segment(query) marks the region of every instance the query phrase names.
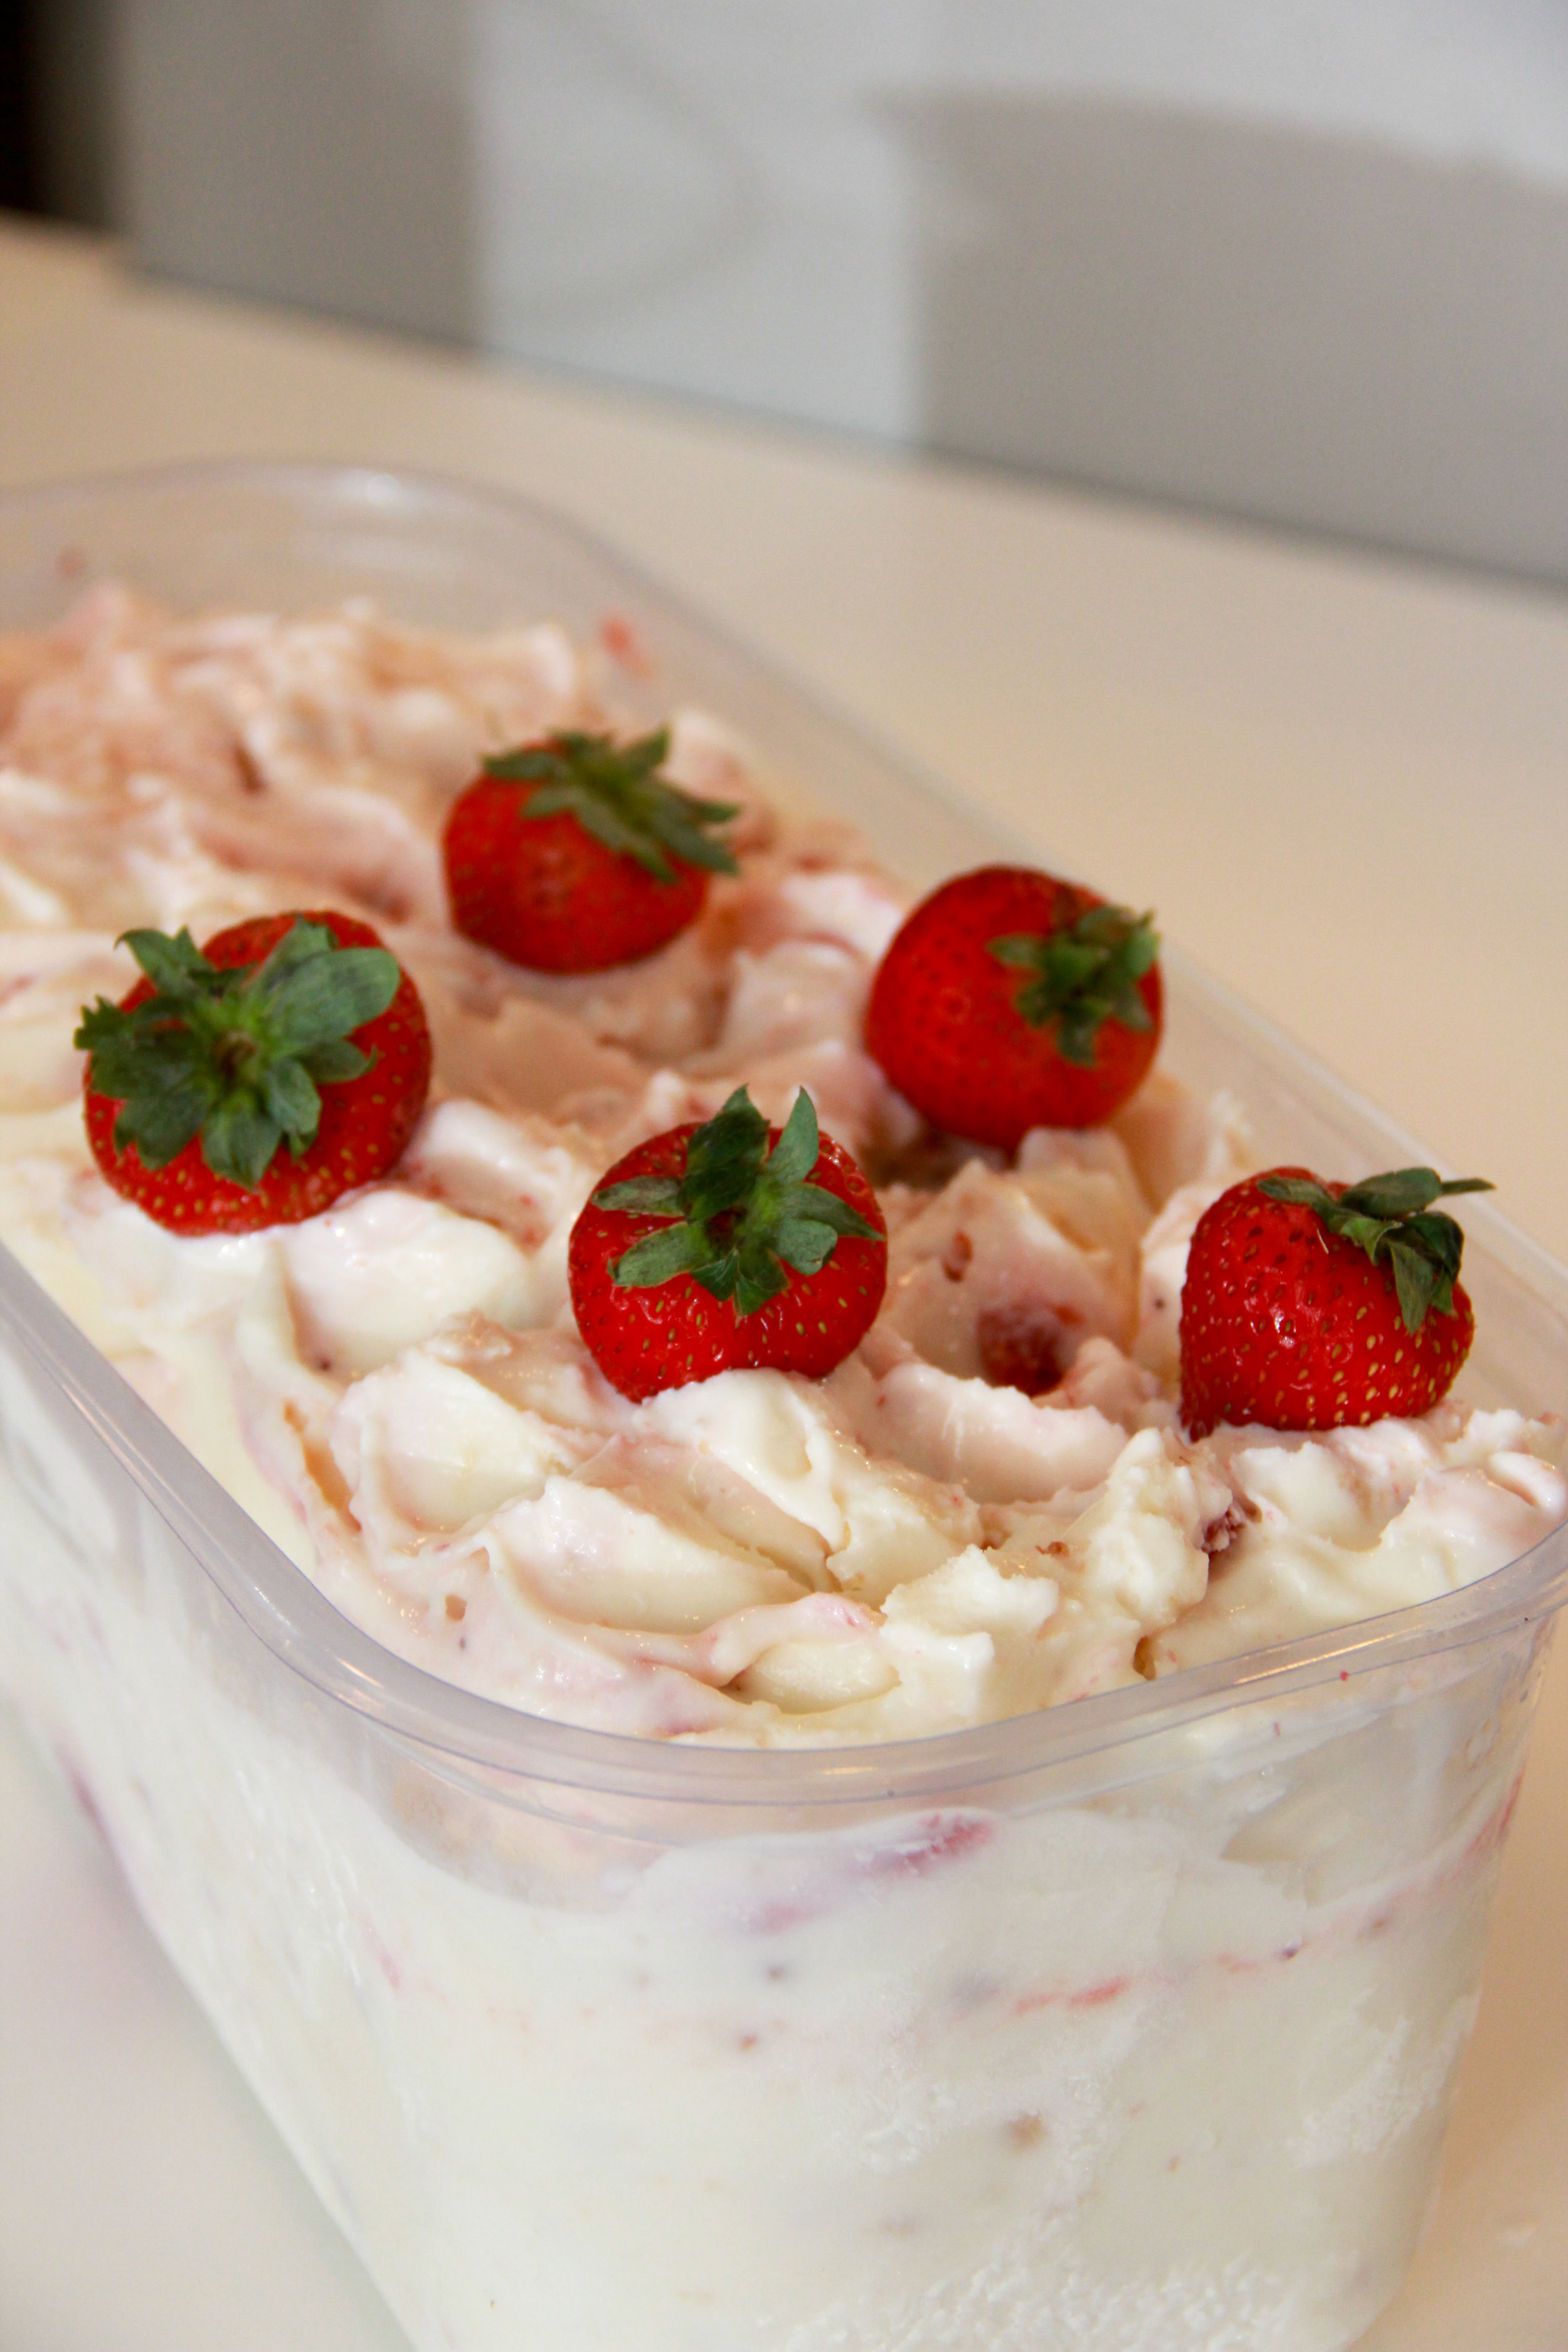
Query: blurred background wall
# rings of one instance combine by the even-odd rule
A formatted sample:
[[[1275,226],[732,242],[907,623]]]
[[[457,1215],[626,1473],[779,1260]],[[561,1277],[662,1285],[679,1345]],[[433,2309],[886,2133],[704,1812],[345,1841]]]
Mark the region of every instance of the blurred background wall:
[[[151,268],[605,377],[1315,531],[1568,580],[1568,10],[1560,0],[27,0],[32,190],[43,207],[114,227]]]

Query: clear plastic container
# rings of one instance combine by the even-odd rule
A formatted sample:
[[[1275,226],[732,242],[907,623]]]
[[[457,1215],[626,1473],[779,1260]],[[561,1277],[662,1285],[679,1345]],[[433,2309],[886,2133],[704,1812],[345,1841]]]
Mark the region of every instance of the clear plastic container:
[[[0,1253],[0,1682],[99,1817],[144,1913],[421,2352],[1169,2352],[1173,2346],[1321,2352],[1351,2342],[1396,2289],[1429,2209],[1452,2083],[1474,2011],[1488,1910],[1553,1612],[1568,1590],[1568,1532],[1454,1596],[1321,1637],[957,1736],[810,1754],[685,1748],[568,1727],[461,1694],[385,1653],[333,1611],[15,1265]],[[47,621],[89,573],[124,575],[176,604],[303,607],[368,593],[401,618],[473,630],[548,613],[587,637],[610,612],[628,619],[658,659],[642,715],[696,699],[748,734],[773,789],[847,812],[917,884],[1010,846],[563,525],[511,500],[374,473],[245,469],[173,474],[16,498],[0,507],[0,625]],[[1174,957],[1167,1059],[1197,1087],[1232,1086],[1270,1154],[1353,1172],[1419,1157],[1409,1141]],[[1480,1329],[1468,1392],[1568,1411],[1568,1279],[1484,1204],[1467,1207],[1467,1272]]]

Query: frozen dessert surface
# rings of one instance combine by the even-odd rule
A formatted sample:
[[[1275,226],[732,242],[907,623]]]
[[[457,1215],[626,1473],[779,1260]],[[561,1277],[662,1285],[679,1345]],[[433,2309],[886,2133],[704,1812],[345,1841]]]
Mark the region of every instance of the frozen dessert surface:
[[[1016,1157],[933,1141],[862,1047],[870,978],[908,901],[844,826],[775,816],[742,746],[703,713],[674,713],[668,773],[689,791],[737,803],[738,877],[716,875],[693,928],[640,964],[560,978],[522,971],[451,929],[438,847],[443,816],[486,751],[615,718],[615,676],[548,625],[470,641],[405,630],[358,606],[300,621],[243,614],[178,621],[121,589],[103,588],[48,634],[0,642],[0,1234],[338,1606],[386,1643],[454,1682],[533,1711],[640,1735],[769,1745],[909,1738],[1017,1713],[1413,1604],[1485,1574],[1534,1545],[1568,1510],[1558,1425],[1448,1401],[1421,1419],[1303,1437],[1232,1427],[1189,1444],[1177,1420],[1177,1325],[1185,1247],[1199,1214],[1251,1162],[1241,1109],[1194,1099],[1158,1070],[1108,1127],[1027,1134]],[[85,1150],[72,1033],[81,1003],[134,976],[114,937],[131,924],[194,931],[327,899],[372,920],[419,984],[436,1043],[431,1103],[399,1169],[309,1222],[244,1236],[174,1237],[106,1188]],[[637,1142],[680,1120],[709,1118],[741,1083],[775,1122],[806,1087],[823,1123],[876,1177],[890,1237],[887,1303],[865,1340],[826,1381],[739,1370],[631,1404],[599,1376],[571,1320],[566,1237],[603,1171]]]

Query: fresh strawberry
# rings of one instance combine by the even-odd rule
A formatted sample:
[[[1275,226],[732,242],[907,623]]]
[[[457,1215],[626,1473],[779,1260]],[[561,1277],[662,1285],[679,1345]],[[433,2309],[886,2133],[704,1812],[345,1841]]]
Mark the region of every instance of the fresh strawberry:
[[[1162,987],[1152,919],[1108,904],[1089,890],[1031,869],[994,866],[959,876],[941,887],[913,910],[891,942],[873,982],[866,1025],[866,1046],[896,1088],[931,1123],[957,1135],[1011,1151],[1033,1127],[1084,1128],[1106,1121],[1135,1090],[1156,1053],[1162,1021]]]
[[[1224,1421],[1297,1431],[1363,1425],[1387,1416],[1419,1416],[1444,1397],[1469,1350],[1475,1328],[1470,1301],[1458,1280],[1464,1236],[1455,1220],[1431,1204],[1443,1196],[1492,1189],[1483,1179],[1444,1181],[1430,1168],[1407,1168],[1347,1185],[1324,1183],[1303,1169],[1284,1166],[1231,1187],[1199,1219],[1190,1248],[1181,1308],[1182,1414],[1190,1433],[1202,1436]]]
[[[570,1294],[581,1335],[607,1380],[633,1401],[729,1370],[771,1368],[822,1378],[849,1353],[876,1318],[887,1279],[886,1225],[874,1194],[854,1160],[820,1130],[810,1097],[800,1091],[784,1129],[770,1127],[742,1087],[706,1124],[678,1126],[637,1147],[611,1169],[574,1226],[569,1247]]]
[[[679,934],[701,911],[710,871],[736,872],[734,857],[710,830],[739,814],[737,807],[689,795],[658,773],[669,748],[667,730],[620,746],[610,736],[565,731],[483,761],[484,773],[458,798],[447,817],[443,847],[453,920],[458,930],[521,966],[556,973],[596,971],[645,958]]]
[[[428,1092],[432,1045],[416,989],[369,925],[333,911],[256,918],[221,931],[198,950],[186,929],[173,937],[148,929],[124,935],[144,975],[117,1006],[101,998],[84,1013],[74,1042],[88,1050],[84,1109],[89,1143],[106,1180],[163,1225],[184,1234],[241,1233],[316,1215],[346,1190],[379,1178],[401,1158]]]

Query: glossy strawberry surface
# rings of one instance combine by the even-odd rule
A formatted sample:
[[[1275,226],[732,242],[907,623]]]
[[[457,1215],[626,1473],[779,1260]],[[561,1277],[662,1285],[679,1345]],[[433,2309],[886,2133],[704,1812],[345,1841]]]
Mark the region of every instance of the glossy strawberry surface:
[[[454,804],[446,825],[443,851],[453,923],[465,935],[526,968],[562,973],[591,971],[644,959],[667,944],[696,919],[706,899],[710,877],[699,866],[675,864],[668,880],[658,879],[626,853],[611,851],[566,811],[531,819],[525,812],[536,787],[483,776],[468,787]]]
[[[160,1169],[146,1167],[134,1145],[118,1150],[113,1132],[121,1101],[95,1087],[91,1058],[84,1075],[84,1117],[89,1143],[99,1168],[113,1188],[170,1230],[190,1234],[247,1232],[317,1215],[347,1190],[377,1180],[397,1163],[409,1141],[428,1092],[432,1055],[429,1031],[417,990],[405,971],[387,1009],[353,1032],[353,1043],[374,1060],[363,1076],[321,1087],[321,1117],[315,1139],[299,1158],[280,1148],[254,1190],[215,1173],[205,1162],[198,1137]],[[292,911],[254,919],[228,928],[205,942],[202,951],[211,964],[228,971],[259,965],[300,917]],[[333,910],[312,910],[301,919],[326,928],[341,947],[380,948],[382,943],[373,926]],[[153,995],[153,983],[144,977],[120,1002],[130,1012]]]
[[[1329,1232],[1310,1206],[1271,1198],[1258,1188],[1268,1177],[1311,1181],[1306,1170],[1286,1167],[1246,1181],[1227,1190],[1198,1220],[1189,1252],[1181,1310],[1182,1415],[1192,1434],[1206,1434],[1223,1422],[1303,1431],[1363,1425],[1388,1416],[1419,1416],[1445,1396],[1469,1350],[1474,1333],[1474,1310],[1461,1285],[1453,1286],[1451,1311],[1429,1310],[1415,1332],[1405,1327],[1392,1268],[1342,1234]],[[1331,1184],[1324,1189],[1337,1197],[1347,1188]]]
[[[1086,1062],[1064,1051],[1063,1024],[1056,1018],[1030,1019],[1020,1004],[1029,993],[1031,973],[999,951],[1032,937],[1045,942],[1072,930],[1098,910],[1116,915],[1097,894],[1033,869],[996,866],[956,877],[917,906],[892,941],[874,980],[866,1023],[866,1047],[897,1089],[935,1127],[1011,1152],[1032,1127],[1085,1128],[1107,1121],[1135,1090],[1157,1052],[1163,1015],[1162,982],[1157,963],[1136,979],[1134,1013],[1145,1025],[1133,1027],[1112,1013],[1097,1023]]]
[[[783,1265],[783,1288],[754,1311],[741,1313],[734,1298],[717,1299],[689,1272],[643,1288],[617,1284],[613,1269],[637,1244],[669,1223],[668,1218],[589,1203],[579,1217],[570,1239],[569,1273],[573,1305],[581,1334],[605,1376],[624,1394],[638,1402],[660,1391],[737,1369],[773,1369],[821,1379],[845,1359],[876,1318],[887,1281],[886,1226],[875,1195],[854,1159],[826,1135],[810,1174],[811,1183],[834,1195],[874,1228],[874,1236],[842,1235],[821,1270],[807,1275]],[[678,1180],[686,1173],[689,1141],[702,1130],[693,1122],[667,1131],[637,1147],[608,1171],[598,1192],[650,1178]],[[768,1143],[777,1146],[782,1129],[767,1129]]]

